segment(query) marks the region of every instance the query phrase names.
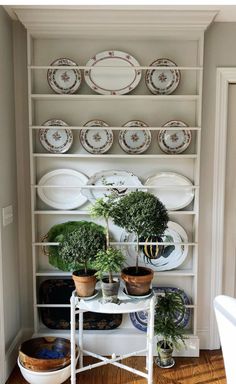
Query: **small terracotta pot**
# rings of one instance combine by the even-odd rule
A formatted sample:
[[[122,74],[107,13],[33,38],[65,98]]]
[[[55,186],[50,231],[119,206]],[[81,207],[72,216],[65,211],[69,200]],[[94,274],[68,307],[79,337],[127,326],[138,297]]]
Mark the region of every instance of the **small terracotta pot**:
[[[135,296],[139,296],[148,294],[150,290],[151,281],[152,281],[154,274],[154,273],[151,269],[144,267],[139,267],[138,270],[138,274],[136,274],[136,267],[127,267],[122,270],[121,275],[122,279],[125,281],[128,294]]]
[[[95,287],[97,280],[95,275],[93,275],[97,272],[94,270],[89,270],[87,275],[83,275],[83,271],[74,271],[72,275],[75,284],[77,295],[81,297],[88,297],[93,295],[95,290]]]

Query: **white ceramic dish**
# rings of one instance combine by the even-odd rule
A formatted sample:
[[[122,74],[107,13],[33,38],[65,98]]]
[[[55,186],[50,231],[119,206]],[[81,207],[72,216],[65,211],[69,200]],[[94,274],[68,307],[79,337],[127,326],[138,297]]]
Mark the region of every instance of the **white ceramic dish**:
[[[190,130],[185,129],[181,130],[174,130],[170,129],[172,130],[163,130],[159,131],[158,136],[158,143],[162,151],[166,153],[173,154],[178,154],[183,152],[187,149],[191,142],[192,135]],[[177,120],[172,120],[163,125],[163,127],[187,127],[187,124],[181,121]]]
[[[81,300],[82,300],[86,301],[91,300],[98,296],[98,295],[100,292],[100,290],[96,290],[95,288],[95,292],[92,296],[82,297],[77,295],[77,297]]]
[[[85,150],[93,154],[99,154],[106,153],[111,147],[113,143],[113,133],[111,129],[103,129],[103,127],[108,127],[107,123],[101,120],[92,120],[87,122],[84,126],[87,127],[97,127],[97,129],[81,129],[80,134],[80,141]]]
[[[119,133],[119,143],[122,149],[126,152],[132,154],[139,154],[145,152],[149,147],[151,143],[151,134],[150,130],[146,129],[128,130],[129,129],[125,130],[121,130]],[[123,125],[123,127],[147,127],[149,126],[145,123],[139,120],[132,120]]]
[[[43,129],[43,128],[39,130],[39,139],[41,144],[48,152],[55,153],[63,153],[67,152],[70,148],[73,142],[73,136],[72,131],[68,128],[64,129],[48,128]],[[59,126],[68,127],[67,123],[62,120],[56,119],[50,119],[42,124],[47,127],[53,126],[54,127]]]
[[[38,194],[42,201],[51,207],[62,210],[67,210],[74,209],[84,204],[88,199],[81,193],[81,188],[87,183],[88,179],[85,175],[77,171],[69,169],[59,169],[50,172],[46,174],[40,179],[39,183],[39,187],[37,188]],[[61,186],[63,188],[58,188],[48,187],[46,186]],[[64,189],[63,186],[68,187]]]
[[[125,287],[123,290],[123,294],[128,297],[134,299],[145,299],[151,296],[153,293],[152,289],[149,290],[148,294],[139,296],[135,295],[131,295],[127,293]]]
[[[160,248],[160,252],[152,258],[146,254],[148,254],[143,246],[139,261],[140,266],[147,266],[156,271],[162,271],[171,270],[179,267],[185,260],[188,254],[188,245],[180,245],[177,244],[173,245],[167,245],[160,247],[160,244],[158,247]],[[172,242],[178,243],[182,242],[187,243],[188,241],[188,237],[186,231],[178,224],[169,220],[168,227],[165,231],[163,236],[158,241],[167,242],[174,243]],[[128,245],[123,247],[123,251],[126,256],[126,262],[129,266],[133,265],[135,259],[136,253],[136,245]],[[135,242],[137,237],[133,234],[127,234],[124,230],[121,235],[120,242]],[[155,247],[155,245],[151,247]]]
[[[87,185],[96,186],[109,186],[109,188],[97,188],[99,189],[94,188],[88,189],[90,188],[83,189],[82,192],[92,203],[98,198],[104,198],[105,196],[109,196],[109,194],[114,193],[118,196],[122,196],[132,191],[142,188],[142,184],[138,177],[133,174],[129,172],[117,170],[111,170],[99,172],[95,174],[88,180]],[[127,188],[127,186],[131,188]]]
[[[80,69],[65,69],[49,69],[47,73],[47,77],[48,83],[52,89],[55,93],[64,94],[73,94],[77,92],[80,86],[82,81],[82,77]],[[70,59],[66,58],[60,58],[49,64],[52,66],[77,66],[77,63],[76,63]]]
[[[70,377],[71,373],[71,365],[66,366],[65,368],[48,372],[39,372],[30,370],[23,367],[18,357],[17,363],[20,369],[22,375],[27,382],[31,384],[61,384],[65,382]]]
[[[180,81],[180,71],[177,69],[159,69],[147,69],[145,77],[146,84],[149,90],[154,94],[170,94],[174,92],[178,86]],[[150,66],[170,67],[174,67],[177,65],[172,61],[165,58],[160,58],[151,63]]]
[[[128,53],[114,50],[104,51],[97,54],[87,62],[86,66],[94,68],[85,70],[84,75],[86,83],[91,89],[100,94],[125,94],[131,92],[139,83],[141,79],[141,71],[131,68],[134,66],[139,66],[138,61]]]
[[[158,197],[168,210],[178,210],[184,208],[190,204],[194,197],[194,191],[192,187],[193,185],[191,181],[186,177],[180,174],[172,172],[160,172],[153,176],[148,178],[144,185],[146,186],[150,186],[154,187],[148,190]]]

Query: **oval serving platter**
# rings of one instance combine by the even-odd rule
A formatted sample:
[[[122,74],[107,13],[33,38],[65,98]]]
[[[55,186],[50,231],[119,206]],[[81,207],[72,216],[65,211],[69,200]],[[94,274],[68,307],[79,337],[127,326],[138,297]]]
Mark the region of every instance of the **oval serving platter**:
[[[73,136],[72,132],[69,128],[61,129],[57,129],[56,126],[62,127],[66,127],[69,125],[62,120],[58,119],[51,119],[46,121],[41,125],[48,127],[52,126],[54,128],[41,128],[39,131],[39,139],[41,144],[48,152],[53,153],[63,153],[67,152],[70,148],[73,142]]]
[[[157,245],[140,246],[141,250],[139,265],[143,266],[147,266],[151,267],[155,271],[162,271],[171,270],[179,267],[185,260],[188,254],[188,244],[182,245],[177,244],[181,242],[188,243],[188,237],[186,232],[182,226],[175,222],[169,221],[168,226],[162,237],[157,239],[158,242],[172,243],[176,243],[176,244],[164,245],[162,246],[161,244]],[[127,244],[122,246],[123,251],[126,256],[126,260],[125,262],[128,266],[132,266],[134,262],[136,254],[136,245]],[[127,242],[136,243],[136,236],[132,233],[128,234],[124,230],[121,234],[121,242]],[[141,242],[155,242],[155,239],[151,238],[149,239],[141,239]]]
[[[131,321],[135,328],[136,328],[144,332],[147,332],[147,327],[148,315],[147,311],[140,311],[138,312],[130,313],[130,317]],[[154,287],[152,288],[156,295],[161,294],[165,293],[163,292],[168,292],[179,293],[184,304],[185,305],[191,305],[191,301],[184,291],[178,288],[172,287]],[[190,308],[185,308],[184,314],[177,312],[176,315],[175,324],[181,326],[185,328],[187,328],[190,323],[191,317],[191,312]]]
[[[87,62],[86,66],[94,68],[92,68],[85,70],[84,75],[87,85],[94,91],[100,94],[108,94],[119,95],[128,93],[135,89],[141,80],[141,71],[133,68],[139,66],[138,61],[131,55],[125,52],[114,50],[109,51],[104,51],[97,54]]]
[[[85,150],[93,154],[102,154],[108,152],[111,147],[113,143],[113,133],[111,129],[105,129],[105,127],[110,127],[107,123],[101,120],[91,120],[84,124],[84,127],[93,127],[98,129],[93,129],[85,128],[81,129],[80,134],[80,141]]]
[[[65,69],[48,69],[47,76],[48,83],[51,88],[55,93],[62,94],[73,94],[77,92],[82,82],[82,75],[80,69]],[[72,60],[67,58],[60,58],[49,64],[52,66],[77,66],[78,64]]]
[[[168,130],[163,130],[159,131],[158,136],[158,143],[162,151],[166,153],[173,154],[178,154],[184,152],[189,146],[191,142],[192,136],[191,131],[187,129],[179,130],[170,130],[166,129]],[[163,125],[163,127],[187,127],[187,124],[182,121],[178,120],[171,120]]]
[[[149,69],[146,71],[145,78],[146,85],[153,94],[166,95],[173,93],[177,88],[180,82],[181,75],[179,69],[165,69],[167,68],[161,69]],[[174,67],[178,65],[169,59],[165,58],[160,58],[151,63],[150,66],[161,67]]]
[[[145,128],[145,129],[130,130],[129,129],[125,130],[121,130],[119,133],[119,143],[121,147],[126,153],[133,154],[140,154],[146,151],[149,147],[151,143],[151,134],[150,130],[146,129],[148,127],[149,126],[145,123],[139,120],[131,120],[123,125],[123,127],[138,127],[136,128],[145,127]]]
[[[45,174],[38,182],[39,187],[37,188],[38,194],[42,201],[52,208],[63,210],[67,210],[74,209],[84,204],[88,200],[81,192],[81,187],[86,184],[88,180],[87,176],[77,171],[70,169],[58,169]],[[57,188],[52,188],[55,186]]]

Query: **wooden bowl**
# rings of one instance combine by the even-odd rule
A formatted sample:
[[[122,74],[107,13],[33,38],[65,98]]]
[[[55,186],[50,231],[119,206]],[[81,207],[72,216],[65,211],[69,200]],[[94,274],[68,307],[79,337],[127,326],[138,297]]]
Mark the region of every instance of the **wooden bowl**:
[[[27,369],[34,371],[51,371],[63,368],[70,364],[71,349],[70,340],[64,338],[48,337],[42,337],[30,339],[22,343],[19,350],[19,359],[21,364]]]

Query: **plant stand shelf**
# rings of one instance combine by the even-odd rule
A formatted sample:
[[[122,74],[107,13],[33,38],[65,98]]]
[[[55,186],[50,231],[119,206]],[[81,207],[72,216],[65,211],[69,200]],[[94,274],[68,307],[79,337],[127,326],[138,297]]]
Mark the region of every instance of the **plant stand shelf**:
[[[154,328],[155,295],[152,294],[149,298],[143,299],[134,299],[127,296],[120,289],[118,297],[119,299],[119,304],[109,303],[103,303],[101,293],[96,298],[89,300],[80,300],[76,294],[76,291],[73,292],[70,300],[71,306],[71,384],[76,384],[76,374],[83,371],[109,364],[111,364],[123,369],[127,370],[146,379],[148,384],[153,384],[153,350]],[[130,313],[140,311],[148,311],[148,324],[146,340],[146,348],[139,351],[134,351],[124,355],[116,356],[116,354],[112,354],[111,359],[98,354],[88,351],[83,348],[83,313],[87,311],[102,313],[114,313],[118,314],[123,313]],[[121,363],[120,360],[133,356],[146,353],[146,373],[135,369]],[[79,362],[79,368],[76,370],[75,341],[76,336],[75,321],[75,316],[79,313],[79,347],[80,351]],[[83,365],[83,355],[92,356],[102,361],[86,366]]]

